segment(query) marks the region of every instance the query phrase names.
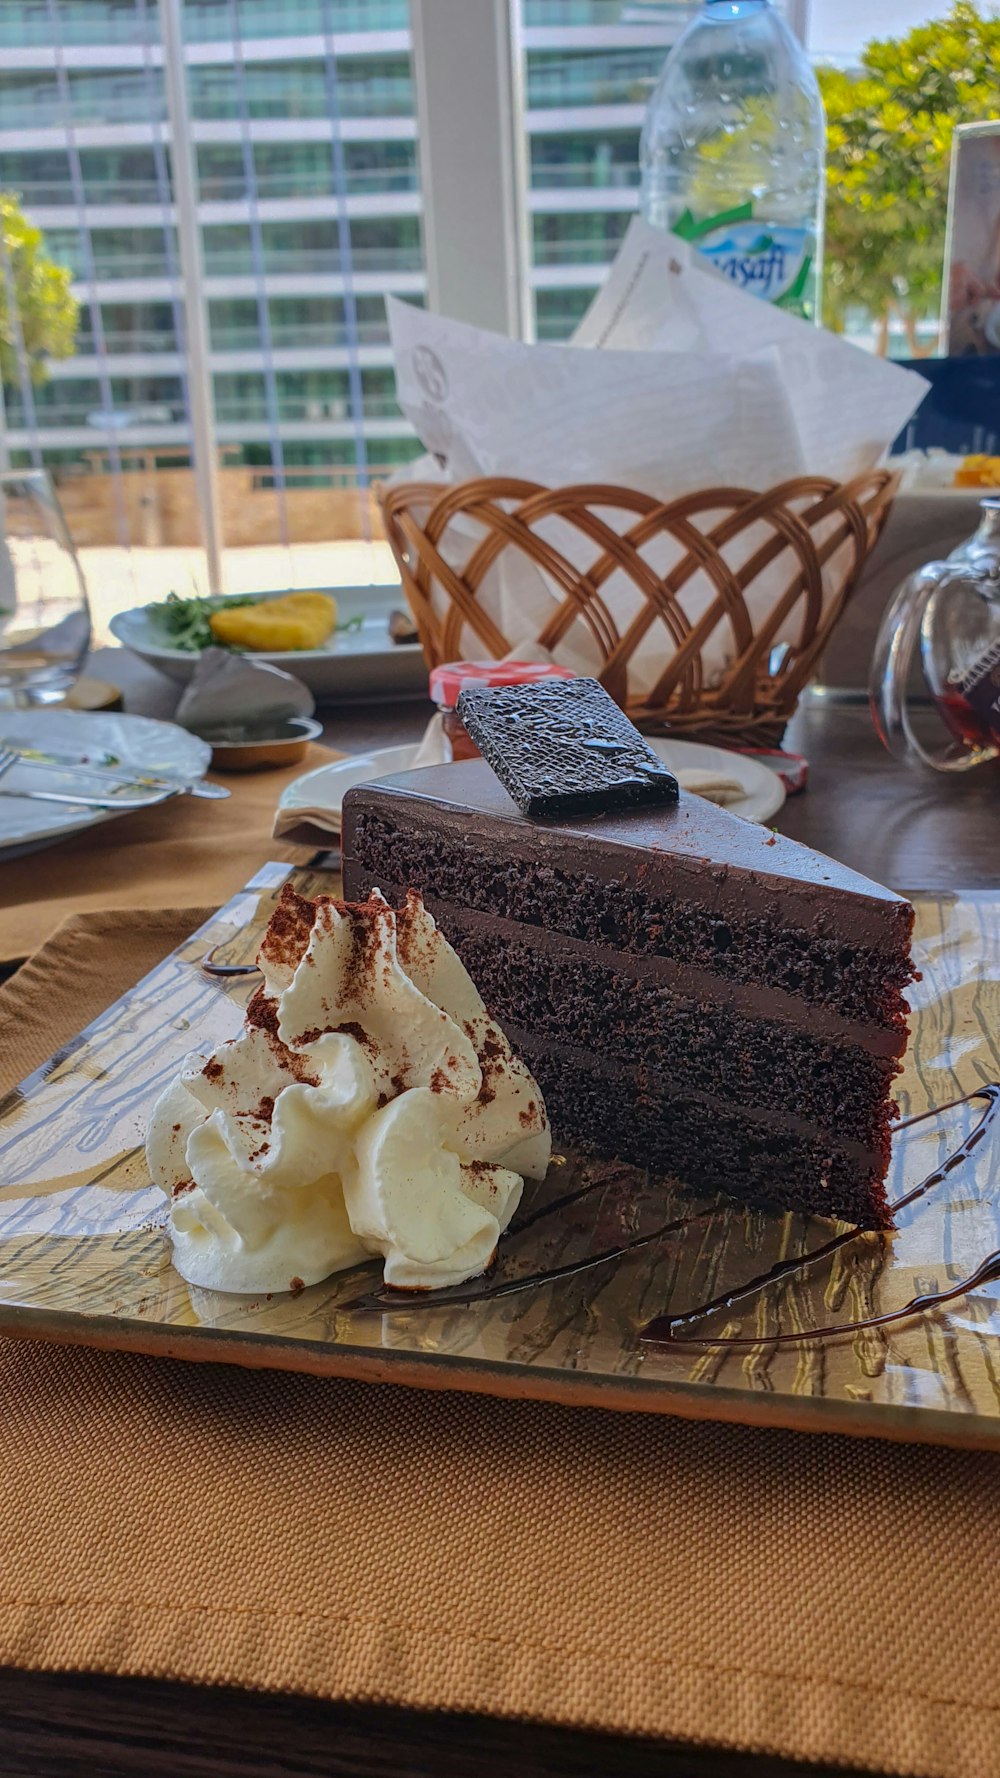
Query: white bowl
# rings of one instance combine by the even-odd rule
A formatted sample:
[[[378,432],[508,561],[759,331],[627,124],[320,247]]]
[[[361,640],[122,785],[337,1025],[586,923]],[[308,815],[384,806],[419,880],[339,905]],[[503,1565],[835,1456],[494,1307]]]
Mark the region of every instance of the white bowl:
[[[286,670],[308,686],[318,701],[403,698],[427,696],[428,671],[419,643],[394,644],[387,633],[390,612],[406,604],[399,588],[350,587],[324,589],[337,599],[339,623],[359,615],[363,621],[358,629],[337,633],[320,649],[250,654],[248,658],[272,664]],[[111,633],[127,648],[174,680],[185,684],[191,679],[200,654],[165,646],[149,614],[154,607],[145,605],[117,614],[110,622]],[[251,595],[254,602],[279,595],[270,592]]]

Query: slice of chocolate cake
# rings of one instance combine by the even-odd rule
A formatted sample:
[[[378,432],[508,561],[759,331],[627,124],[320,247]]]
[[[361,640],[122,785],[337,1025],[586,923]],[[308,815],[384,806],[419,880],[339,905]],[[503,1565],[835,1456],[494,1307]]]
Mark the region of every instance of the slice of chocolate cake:
[[[524,817],[485,761],[421,770],[348,791],[343,820],[345,895],[355,902],[377,886],[395,905],[408,887],[418,888],[497,1019],[542,1086],[557,1143],[650,1167],[699,1188],[878,1228],[890,1220],[883,1184],[889,1157],[892,1085],[907,1038],[903,989],[912,976],[909,947],[914,914],[908,902],[820,855],[683,792],[677,805],[539,822]]]

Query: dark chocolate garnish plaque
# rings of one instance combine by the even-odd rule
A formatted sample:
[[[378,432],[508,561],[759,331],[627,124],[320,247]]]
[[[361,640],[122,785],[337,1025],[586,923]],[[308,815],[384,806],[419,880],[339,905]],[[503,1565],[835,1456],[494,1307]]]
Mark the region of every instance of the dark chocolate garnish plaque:
[[[524,816],[540,818],[580,815],[643,805],[677,803],[679,792],[676,779],[596,679],[580,678],[498,688],[472,688],[461,692],[457,708],[468,733]]]

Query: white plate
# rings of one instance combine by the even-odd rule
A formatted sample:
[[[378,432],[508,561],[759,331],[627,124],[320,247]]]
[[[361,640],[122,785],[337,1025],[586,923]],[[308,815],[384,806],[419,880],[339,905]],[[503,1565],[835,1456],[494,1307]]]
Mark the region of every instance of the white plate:
[[[30,747],[128,767],[193,783],[204,776],[211,761],[211,746],[173,724],[130,715],[35,709],[28,711],[0,710],[0,746]],[[52,843],[128,812],[126,808],[114,811],[59,805],[4,795],[0,797],[0,862]],[[71,792],[82,787],[78,774],[17,764],[0,779],[2,790],[43,789]],[[88,778],[84,787],[90,792],[94,779]]]
[[[652,747],[672,770],[708,770],[740,782],[744,789],[744,799],[729,805],[731,812],[758,823],[766,822],[782,807],[786,792],[777,774],[757,760],[708,745],[650,737]],[[281,795],[279,807],[291,811],[324,808],[339,812],[345,792],[356,785],[410,770],[418,750],[416,743],[344,758],[309,772],[289,785]]]
[[[662,760],[674,771],[703,770],[717,773],[740,783],[744,793],[743,798],[728,805],[729,811],[753,822],[765,823],[782,807],[786,798],[786,790],[777,773],[756,759],[707,744],[650,737],[650,743]]]
[[[263,661],[284,669],[309,687],[318,701],[375,699],[426,696],[428,670],[419,644],[393,644],[388,633],[389,612],[406,606],[401,589],[389,587],[322,588],[336,598],[340,623],[358,615],[363,619],[359,629],[334,634],[322,649],[250,654],[248,658]],[[111,618],[109,628],[118,641],[174,680],[185,683],[190,679],[201,656],[166,646],[149,616],[152,606],[132,608]],[[255,602],[275,594],[252,595]]]

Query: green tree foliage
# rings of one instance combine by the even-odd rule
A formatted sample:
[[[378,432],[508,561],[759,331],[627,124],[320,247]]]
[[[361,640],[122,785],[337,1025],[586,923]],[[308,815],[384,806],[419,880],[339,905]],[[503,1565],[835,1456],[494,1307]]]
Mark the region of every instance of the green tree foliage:
[[[902,38],[868,43],[858,71],[819,70],[828,119],[828,205],[823,320],[830,328],[842,329],[848,308],[860,304],[877,320],[882,351],[887,348],[889,319],[894,310],[902,317],[914,350],[917,321],[936,312],[940,302],[952,137],[955,126],[1000,116],[1000,17],[984,15],[971,0],[956,0],[947,16],[911,30]]]
[[[73,354],[78,318],[78,305],[71,291],[72,272],[47,257],[42,232],[26,219],[14,195],[0,191],[0,228],[5,249],[0,260],[0,375],[5,383],[14,384],[19,380],[16,325],[18,320],[33,383],[40,383],[45,380],[47,360],[67,358]]]

